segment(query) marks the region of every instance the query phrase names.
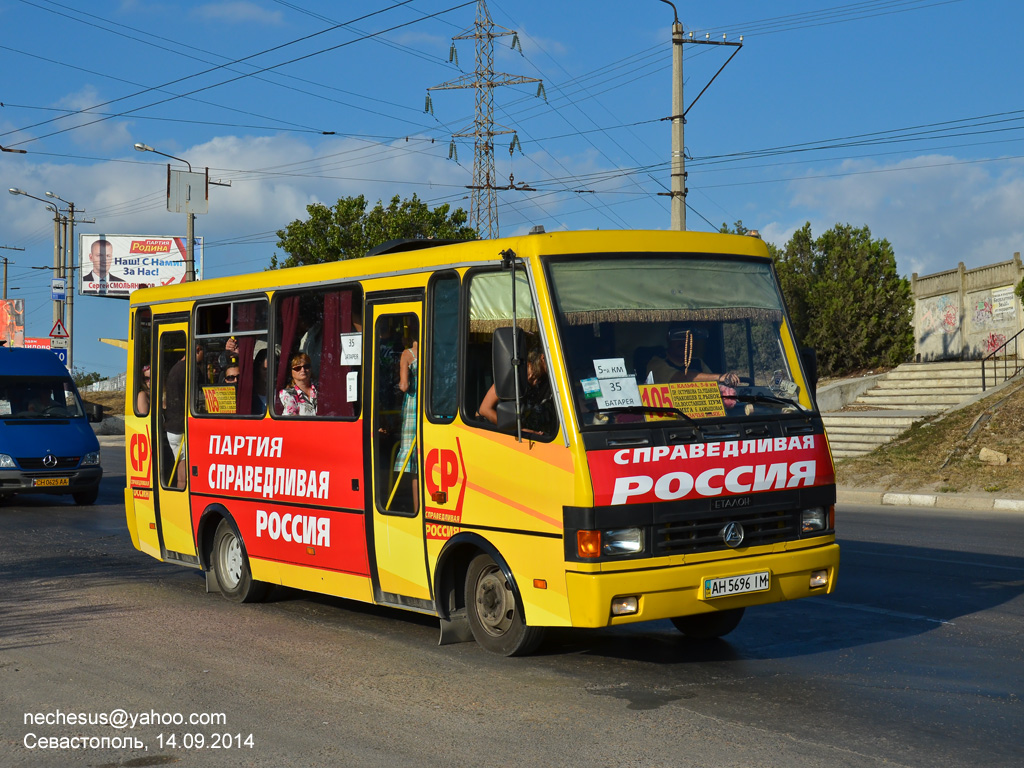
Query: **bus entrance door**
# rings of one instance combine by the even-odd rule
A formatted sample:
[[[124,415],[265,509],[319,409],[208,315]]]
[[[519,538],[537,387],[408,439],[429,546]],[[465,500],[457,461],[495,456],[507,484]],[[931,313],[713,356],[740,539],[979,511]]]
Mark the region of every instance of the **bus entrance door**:
[[[188,408],[188,377],[195,375],[193,365],[189,365],[187,336],[188,322],[157,322],[157,367],[152,376],[152,406],[157,412],[157,431],[153,443],[156,503],[156,522],[162,550],[162,556],[166,559],[196,563],[196,551],[192,529],[187,489],[188,477],[187,467],[185,425]]]
[[[369,485],[372,495],[372,533],[376,599],[381,602],[432,610],[427,568],[422,505],[422,455],[419,394],[421,376],[420,355],[422,301],[409,302],[370,303],[368,315],[372,322],[372,347],[368,356],[372,361],[371,418],[367,420],[372,447]]]

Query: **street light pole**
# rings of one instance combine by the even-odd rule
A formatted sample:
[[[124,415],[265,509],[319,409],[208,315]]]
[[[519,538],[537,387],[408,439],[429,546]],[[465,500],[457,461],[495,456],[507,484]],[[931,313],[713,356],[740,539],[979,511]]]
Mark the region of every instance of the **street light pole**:
[[[190,210],[185,213],[187,217],[186,270],[185,281],[195,281],[194,236],[194,215]],[[152,152],[159,155],[185,163],[189,170],[192,174],[192,168],[190,164],[187,160],[159,151],[148,145],[141,143],[137,143],[133,146],[137,151],[144,152]]]
[[[59,278],[61,266],[60,239],[60,228],[62,219],[58,207],[54,204],[44,199],[37,197],[17,188],[10,188],[9,193],[13,195],[19,195],[28,197],[37,200],[53,210],[54,214],[54,278]],[[53,321],[55,326],[58,322],[63,322],[63,303],[59,301],[54,301],[53,308]]]

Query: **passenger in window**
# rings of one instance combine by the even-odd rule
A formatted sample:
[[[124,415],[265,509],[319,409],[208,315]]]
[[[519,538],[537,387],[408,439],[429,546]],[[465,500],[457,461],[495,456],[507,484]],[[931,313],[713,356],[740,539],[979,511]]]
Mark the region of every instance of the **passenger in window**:
[[[731,372],[720,374],[713,373],[699,357],[693,355],[695,335],[693,329],[685,325],[677,325],[670,326],[668,331],[666,349],[664,357],[656,356],[651,359],[648,368],[648,382],[661,384],[665,383],[699,381],[714,381],[729,387],[739,386],[740,380],[738,374]]]
[[[147,364],[142,367],[141,373],[142,373],[140,386],[137,398],[136,409],[139,415],[145,416],[149,414],[151,399],[151,366]]]
[[[240,374],[240,369],[237,359],[232,358],[222,374],[221,384],[237,387]]]
[[[267,348],[265,347],[258,351],[254,359],[254,374],[252,411],[256,414],[265,413],[267,406],[267,391],[268,357]]]
[[[311,375],[314,379],[319,378],[321,353],[323,344],[322,336],[323,334],[323,321],[318,319],[303,334],[300,340],[299,347],[300,352],[308,356],[311,364]]]
[[[185,488],[187,479],[183,457],[184,446],[183,441],[186,416],[186,364],[187,354],[183,356],[171,366],[163,385],[162,407],[164,411],[164,427],[167,440],[174,458],[173,463],[177,465],[176,477],[167,479],[169,486],[173,480],[174,487]],[[201,387],[205,368],[203,364],[205,352],[201,344],[196,344],[196,377]]]
[[[527,365],[527,387],[520,394],[522,409],[522,431],[534,434],[554,434],[556,427],[556,418],[546,359],[539,343],[528,344],[526,357]],[[493,384],[484,397],[478,409],[479,415],[491,423],[497,425],[497,407],[499,399]]]
[[[401,411],[401,441],[393,469],[398,473],[408,473],[413,475],[412,489],[413,493],[413,509],[418,509],[418,496],[416,443],[418,364],[418,342],[414,335],[415,331],[407,328],[403,340],[403,351],[400,357],[398,388],[404,395]]]
[[[288,385],[279,392],[279,398],[282,408],[282,416],[312,416],[317,414],[317,390],[312,378],[311,361],[309,356],[303,352],[292,357],[290,361],[291,376]]]

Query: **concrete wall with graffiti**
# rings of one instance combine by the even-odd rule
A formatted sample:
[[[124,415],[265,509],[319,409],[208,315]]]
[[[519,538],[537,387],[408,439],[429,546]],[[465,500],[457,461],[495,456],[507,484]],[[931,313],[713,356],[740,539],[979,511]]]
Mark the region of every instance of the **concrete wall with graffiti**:
[[[1024,327],[1024,312],[1014,290],[1024,275],[1020,254],[1015,253],[1013,260],[967,270],[961,262],[956,269],[924,276],[913,275],[911,280],[915,301],[914,321],[917,359],[924,361],[948,359],[979,359],[997,350]],[[1012,344],[998,354],[1024,354],[1024,335],[1017,341],[1022,344],[1018,352]]]

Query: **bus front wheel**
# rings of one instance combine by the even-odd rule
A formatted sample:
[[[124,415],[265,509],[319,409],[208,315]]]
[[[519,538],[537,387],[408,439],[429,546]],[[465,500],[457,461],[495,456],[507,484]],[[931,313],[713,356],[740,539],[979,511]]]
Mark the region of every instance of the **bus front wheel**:
[[[470,562],[467,573],[465,590],[469,623],[475,640],[487,651],[505,656],[527,655],[537,649],[543,638],[544,629],[526,626],[520,602],[514,588],[501,569],[489,555],[479,554]]]
[[[266,583],[253,580],[247,557],[243,547],[242,540],[234,525],[225,518],[219,524],[215,532],[212,557],[214,572],[223,595],[234,602],[258,602],[264,598],[268,587]]]
[[[732,632],[738,625],[744,613],[744,607],[722,611],[672,618],[671,620],[675,627],[687,637],[698,640],[720,638]]]

